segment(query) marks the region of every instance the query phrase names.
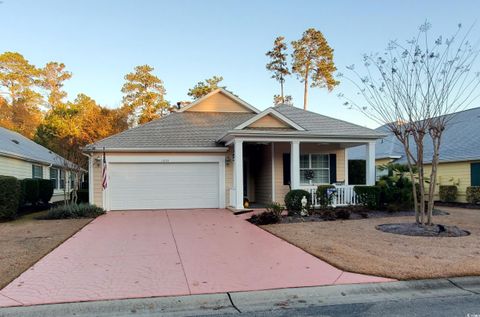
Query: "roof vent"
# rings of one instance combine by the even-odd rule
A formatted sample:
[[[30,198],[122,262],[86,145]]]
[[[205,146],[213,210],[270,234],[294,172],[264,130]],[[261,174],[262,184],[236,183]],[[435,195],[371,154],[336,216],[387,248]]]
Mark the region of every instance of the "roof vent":
[[[14,139],[11,140],[11,141],[16,144],[20,144],[18,143],[20,142]]]

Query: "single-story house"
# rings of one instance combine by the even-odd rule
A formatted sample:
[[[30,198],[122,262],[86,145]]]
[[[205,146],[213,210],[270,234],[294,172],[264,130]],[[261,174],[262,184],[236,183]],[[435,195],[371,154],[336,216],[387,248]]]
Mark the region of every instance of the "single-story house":
[[[169,115],[104,139],[88,146],[83,150],[89,155],[90,201],[109,210],[121,210],[179,208],[219,208],[230,207],[237,210],[244,209],[244,198],[254,203],[265,204],[275,201],[283,202],[285,194],[291,189],[314,189],[317,185],[335,183],[348,184],[347,158],[345,149],[362,144],[368,146],[371,157],[367,165],[369,169],[367,184],[373,184],[375,180],[374,167],[375,141],[383,135],[377,131],[301,109],[288,105],[280,105],[261,111],[224,89],[218,89]],[[104,163],[106,168],[107,185],[105,189],[102,185]]]
[[[54,180],[54,193],[50,202],[54,202],[63,200],[65,191],[70,193],[71,185],[70,173],[63,168],[64,166],[72,163],[44,147],[27,138],[20,134],[2,127],[0,127],[0,175],[11,176],[21,179],[28,178],[33,178],[50,179]]]
[[[457,201],[461,202],[466,202],[466,189],[470,186],[480,186],[480,136],[479,132],[480,124],[480,107],[478,107],[451,114],[446,129],[443,133],[440,152],[437,181],[437,186],[444,185],[456,185],[458,189]],[[378,140],[375,147],[376,151],[376,164],[377,168],[376,175],[376,179],[388,172],[378,167],[393,162],[403,164],[407,163],[405,154],[402,145],[391,132],[389,132],[386,126],[381,126],[375,130],[388,136]],[[433,146],[430,138],[426,136],[424,154],[425,156],[426,172],[430,174],[430,166],[433,150]],[[365,146],[358,147],[349,149],[349,160],[366,160]],[[435,199],[438,199],[438,186]]]

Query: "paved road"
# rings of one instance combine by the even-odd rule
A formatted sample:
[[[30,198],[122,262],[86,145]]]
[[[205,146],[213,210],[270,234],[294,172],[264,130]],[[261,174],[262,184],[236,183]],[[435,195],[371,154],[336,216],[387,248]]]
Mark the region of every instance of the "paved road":
[[[467,295],[450,298],[443,297],[413,300],[391,301],[385,301],[373,303],[348,304],[328,306],[319,306],[300,309],[289,309],[270,311],[242,313],[241,315],[246,317],[255,316],[289,317],[296,316],[333,316],[337,317],[346,316],[366,316],[370,317],[401,316],[407,316],[411,317],[416,316],[455,317],[453,316],[466,317],[476,317],[480,316],[480,295]],[[208,315],[211,316],[235,316],[231,314],[221,314],[219,315]]]

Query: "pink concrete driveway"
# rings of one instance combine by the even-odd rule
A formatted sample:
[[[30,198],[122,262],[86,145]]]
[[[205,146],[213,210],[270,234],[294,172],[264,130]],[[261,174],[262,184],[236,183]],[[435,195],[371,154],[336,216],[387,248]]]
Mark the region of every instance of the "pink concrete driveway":
[[[0,306],[27,305],[83,301],[212,293],[351,283],[382,282],[391,280],[382,278],[344,272],[316,258],[296,247],[268,233],[225,210],[182,210],[111,212],[95,220],[33,266],[10,284],[0,291]]]

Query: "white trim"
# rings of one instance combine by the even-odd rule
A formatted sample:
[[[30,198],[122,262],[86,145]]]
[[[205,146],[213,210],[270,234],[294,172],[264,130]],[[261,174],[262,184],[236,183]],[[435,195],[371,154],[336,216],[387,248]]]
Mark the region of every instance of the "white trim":
[[[223,93],[225,95],[238,103],[249,110],[250,110],[255,113],[259,113],[260,111],[259,110],[243,100],[224,89],[223,88],[219,88],[202,97],[193,102],[187,106],[177,111],[179,112],[183,112],[195,106],[212,96],[219,93]]]
[[[219,171],[219,208],[225,208],[225,156],[223,155],[210,156],[190,155],[186,155],[178,156],[174,154],[168,155],[163,155],[161,154],[149,156],[139,156],[132,154],[133,155],[111,156],[106,156],[107,168],[107,176],[109,179],[108,171],[110,168],[109,164],[122,163],[162,163],[166,164],[171,163],[196,163],[209,162],[218,163]],[[104,190],[104,197],[103,199],[104,207],[108,212],[110,209],[109,193],[110,189],[110,181],[106,190]]]
[[[349,175],[348,164],[348,150],[346,149],[344,149],[344,184],[347,185],[349,184],[348,173]]]
[[[366,146],[366,150],[367,155],[366,162],[366,185],[370,185],[371,186],[375,185],[375,170],[376,172],[375,163],[375,148],[376,142],[368,142]]]
[[[295,141],[291,141],[290,161],[291,165],[291,176],[290,181],[292,190],[296,189],[300,189],[300,142],[297,140],[293,140]]]
[[[272,202],[274,202],[276,201],[275,192],[276,188],[275,187],[275,149],[274,142],[272,142],[271,145],[271,155],[272,173],[272,191],[271,198]]]
[[[189,152],[209,152],[220,153],[229,151],[227,147],[186,147],[182,148],[106,148],[105,151],[101,148],[85,149],[84,152],[89,153],[89,152],[94,153],[94,152],[98,153],[109,152],[127,152],[136,153],[134,152],[143,153],[160,153],[171,152],[173,153],[178,152],[182,153]]]
[[[235,189],[235,209],[243,209],[244,207],[243,200],[244,202],[243,173],[243,142],[240,138],[234,141],[234,157],[235,155],[234,163],[234,167],[235,181],[234,185]]]
[[[252,118],[246,121],[234,128],[234,130],[241,130],[245,128],[264,117],[268,115],[271,115],[282,121],[291,127],[299,131],[305,131],[305,129],[271,107],[258,114]]]
[[[367,142],[372,141],[368,139],[344,139],[322,138],[300,138],[302,137],[297,138],[287,137],[289,138],[281,137],[277,138],[269,137],[261,137],[263,136],[255,137],[249,137],[241,136],[242,140],[246,142],[256,142],[260,141],[265,142],[288,142],[297,141],[303,143],[355,143],[350,147],[355,147],[359,145],[363,145]],[[238,137],[235,137],[225,143],[225,146],[232,144]]]

